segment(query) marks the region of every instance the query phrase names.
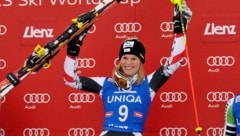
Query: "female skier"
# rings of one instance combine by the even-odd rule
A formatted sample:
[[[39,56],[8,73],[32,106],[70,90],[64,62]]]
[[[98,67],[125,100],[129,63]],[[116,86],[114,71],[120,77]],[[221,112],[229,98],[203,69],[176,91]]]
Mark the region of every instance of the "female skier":
[[[67,53],[64,64],[64,69],[65,73],[64,80],[65,84],[71,87],[84,91],[92,92],[101,96],[104,108],[104,115],[103,130],[100,136],[142,136],[144,129],[144,124],[149,111],[150,105],[153,99],[154,95],[159,89],[181,65],[182,60],[184,56],[185,47],[184,36],[182,29],[182,22],[185,28],[190,20],[192,13],[184,1],[182,1],[182,20],[180,17],[180,12],[177,4],[173,2],[174,6],[174,15],[173,19],[174,25],[174,40],[171,54],[164,65],[159,67],[157,70],[148,75],[144,75],[145,50],[144,46],[140,40],[136,38],[131,38],[126,40],[121,44],[119,52],[119,63],[113,70],[111,77],[91,77],[77,76],[76,58],[79,54],[83,40],[91,26],[81,33],[68,43],[67,49]]]

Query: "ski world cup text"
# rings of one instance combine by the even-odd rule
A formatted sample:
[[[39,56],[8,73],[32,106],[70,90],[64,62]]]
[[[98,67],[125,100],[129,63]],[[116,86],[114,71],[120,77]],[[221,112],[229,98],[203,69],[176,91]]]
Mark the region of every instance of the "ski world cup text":
[[[32,6],[36,7],[40,6],[49,5],[49,4],[53,6],[67,6],[65,5],[73,6],[86,4],[87,5],[98,5],[103,0],[47,0],[21,0],[17,1],[9,0],[2,0],[4,1],[0,1],[0,7],[9,7],[14,5],[18,5],[20,7],[27,7]],[[131,6],[132,7],[137,4],[141,2],[141,0],[122,0],[121,3],[122,4],[127,4]]]
[[[21,0],[17,1],[9,0],[2,0],[4,1],[0,1],[0,7],[8,7],[12,6],[16,4],[20,7],[27,7],[31,6],[36,7],[43,6],[44,4],[48,5],[49,4],[53,6],[58,6],[56,5],[65,6],[67,5],[72,6],[85,4],[88,5],[96,5],[103,1],[101,0],[48,0],[50,1],[44,0]],[[127,4],[131,6],[132,7],[137,4],[141,2],[141,0],[122,0],[121,3],[122,4]]]

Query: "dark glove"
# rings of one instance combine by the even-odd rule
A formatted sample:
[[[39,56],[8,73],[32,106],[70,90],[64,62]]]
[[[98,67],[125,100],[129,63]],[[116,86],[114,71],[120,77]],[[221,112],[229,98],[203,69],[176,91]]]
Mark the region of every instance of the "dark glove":
[[[176,17],[175,15],[173,19],[174,25],[174,33],[182,33],[183,32],[183,28],[185,32],[186,30],[186,28],[187,20],[184,18],[183,17],[181,21],[180,12]]]
[[[191,19],[192,15],[192,11],[191,10],[187,5],[185,0],[184,1],[180,0],[172,0],[174,4],[175,1],[176,3],[174,5],[174,15],[173,19],[174,25],[174,33],[183,33],[181,32],[186,31],[187,25],[187,24]],[[181,18],[182,16],[182,20]],[[179,6],[180,5],[182,6]]]
[[[84,38],[85,38],[88,32],[92,26],[94,24],[92,24],[87,27],[80,33],[76,36],[70,41],[68,42],[67,47],[67,54],[74,57],[78,56],[80,51],[80,46],[82,46]]]

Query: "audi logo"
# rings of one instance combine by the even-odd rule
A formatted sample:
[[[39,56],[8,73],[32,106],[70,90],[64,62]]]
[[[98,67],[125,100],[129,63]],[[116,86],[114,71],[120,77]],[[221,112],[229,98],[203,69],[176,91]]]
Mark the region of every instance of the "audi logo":
[[[224,128],[216,127],[211,127],[209,128],[208,128],[206,132],[207,134],[207,136],[223,136],[224,134]]]
[[[135,32],[136,33],[141,31],[142,27],[142,25],[138,22],[130,22],[128,23],[119,23],[115,24],[114,28],[115,32],[120,33],[131,33]]]
[[[27,103],[48,103],[50,100],[50,95],[46,93],[28,93],[24,95],[24,102]]]
[[[235,63],[235,58],[232,56],[210,56],[207,58],[207,62],[208,66],[233,66]]]
[[[68,97],[69,102],[74,103],[93,103],[95,100],[95,95],[92,93],[71,93]]]
[[[25,130],[24,128],[23,135],[24,136],[50,136],[50,132],[49,129],[45,128],[26,128]]]
[[[162,92],[160,95],[160,100],[163,102],[185,102],[187,100],[188,96],[185,92]]]
[[[183,67],[187,65],[188,63],[188,59],[185,57],[183,57],[183,61],[181,63],[182,68]],[[160,60],[160,65],[164,65],[168,58],[169,57],[162,57]]]
[[[164,32],[173,32],[173,22],[162,22],[160,25],[160,30]]]
[[[117,66],[119,62],[119,58],[114,59],[114,63],[113,61],[115,67],[116,66]]]
[[[68,136],[94,136],[95,134],[95,130],[92,128],[70,128],[68,131]]]
[[[7,64],[5,60],[4,59],[0,59],[0,69],[4,69],[5,68]]]
[[[229,91],[228,92],[224,91],[226,92],[222,91],[224,92],[209,92],[207,95],[207,100],[210,102],[225,102],[229,100],[230,98],[234,97],[234,93]]]
[[[4,25],[0,25],[0,35],[2,35],[6,34],[7,31],[7,27]]]
[[[0,136],[5,136],[5,130],[1,128],[0,129]]]
[[[165,127],[163,128],[161,128],[159,133],[160,135],[161,136],[187,136],[187,129],[183,127],[167,127],[169,128]]]
[[[76,59],[77,63],[77,68],[94,68],[96,64],[96,63],[95,59],[91,58],[78,58]]]
[[[94,23],[92,27],[88,32],[88,33],[92,33],[91,34],[95,32],[96,30],[96,25]]]
[[[6,97],[5,96],[1,98],[0,99],[0,103],[4,103],[6,101]],[[0,136],[1,136],[1,135],[0,134]]]

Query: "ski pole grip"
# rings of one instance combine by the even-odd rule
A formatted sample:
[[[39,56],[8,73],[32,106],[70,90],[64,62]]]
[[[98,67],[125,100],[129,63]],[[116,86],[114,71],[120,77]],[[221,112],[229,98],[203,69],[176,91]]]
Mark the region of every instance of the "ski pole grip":
[[[20,80],[12,73],[10,73],[6,75],[6,77],[9,81],[9,82],[15,86],[17,86],[20,82]]]

